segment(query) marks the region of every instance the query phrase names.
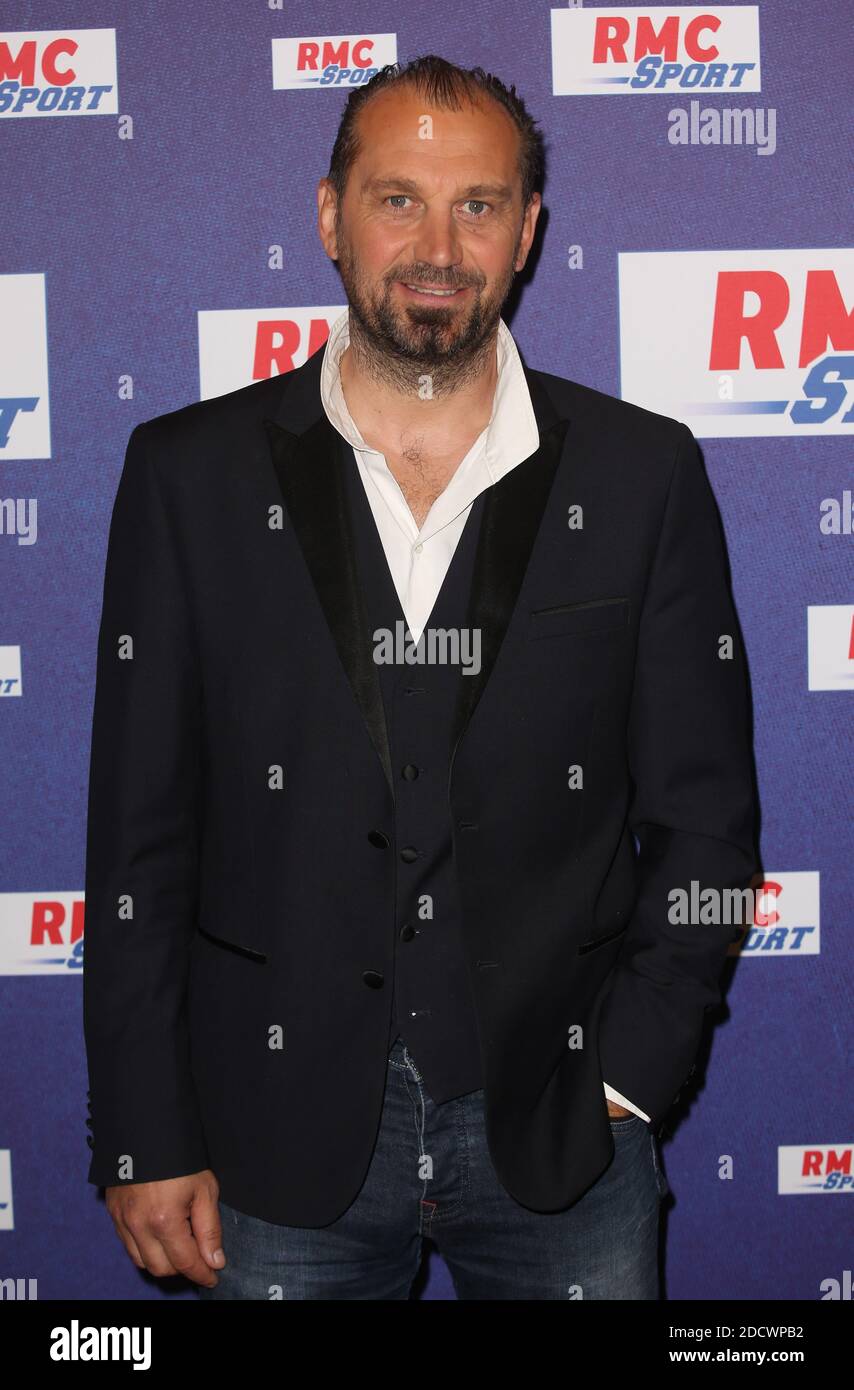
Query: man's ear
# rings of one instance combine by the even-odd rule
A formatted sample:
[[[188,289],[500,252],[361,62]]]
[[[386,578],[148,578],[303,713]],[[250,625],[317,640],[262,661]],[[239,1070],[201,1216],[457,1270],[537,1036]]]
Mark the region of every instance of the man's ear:
[[[536,226],[542,206],[542,199],[539,193],[534,192],[526,208],[523,218],[523,234],[517,260],[521,259],[521,264],[514,267],[517,274],[523,269],[532,248],[536,232]]]
[[[319,182],[317,192],[318,230],[323,247],[330,259],[337,262],[338,256],[336,223],[337,219],[337,199],[335,191],[327,177],[323,177]]]

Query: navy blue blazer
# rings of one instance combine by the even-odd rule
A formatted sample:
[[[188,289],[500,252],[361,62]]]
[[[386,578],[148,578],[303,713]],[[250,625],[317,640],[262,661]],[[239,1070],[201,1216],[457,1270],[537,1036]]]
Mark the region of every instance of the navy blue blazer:
[[[391,989],[395,923],[392,916],[395,845],[376,847],[391,831],[395,790],[377,670],[355,567],[353,531],[342,482],[353,455],[320,406],[320,349],[298,370],[141,423],[132,432],[112,514],[98,645],[87,826],[84,1021],[90,1079],[91,1183],[157,1180],[212,1168],[228,1205],[273,1223],[320,1227],[344,1212],[364,1180],[379,1122],[385,1079]],[[706,1010],[716,1005],[732,926],[671,923],[671,889],[746,887],[758,867],[747,667],[730,591],[721,523],[694,437],[684,424],[558,377],[525,368],[540,433],[539,449],[487,491],[467,623],[482,630],[480,673],[461,678],[448,786],[466,957],[478,1021],[489,1148],[499,1180],[516,1200],[538,1212],[564,1209],[600,1177],[614,1153],[602,1077],[660,1125],[694,1064]],[[581,1025],[583,1046],[568,1046],[569,1030]],[[583,768],[583,787],[569,787],[574,766]]]

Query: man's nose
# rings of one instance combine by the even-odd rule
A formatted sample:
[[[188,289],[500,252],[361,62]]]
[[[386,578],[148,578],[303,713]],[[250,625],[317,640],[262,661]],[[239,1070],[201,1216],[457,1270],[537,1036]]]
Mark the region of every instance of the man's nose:
[[[453,266],[459,263],[461,256],[459,233],[452,210],[431,209],[427,211],[419,223],[413,247],[413,253],[418,262],[445,272],[441,279],[452,278],[446,274]]]

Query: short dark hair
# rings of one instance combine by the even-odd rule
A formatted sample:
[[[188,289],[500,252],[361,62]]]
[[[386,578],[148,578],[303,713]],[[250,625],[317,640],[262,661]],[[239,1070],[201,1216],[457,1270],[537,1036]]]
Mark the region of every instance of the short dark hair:
[[[350,170],[360,150],[356,120],[359,112],[370,99],[382,91],[401,85],[414,86],[433,106],[456,111],[485,95],[499,102],[508,113],[519,131],[521,141],[520,160],[523,209],[527,207],[534,192],[541,193],[545,174],[545,144],[542,134],[513,86],[508,89],[500,79],[478,67],[464,69],[436,55],[431,54],[414,59],[404,66],[397,63],[384,66],[371,80],[350,93],[342,115],[332,153],[328,178],[336,194],[340,208]]]

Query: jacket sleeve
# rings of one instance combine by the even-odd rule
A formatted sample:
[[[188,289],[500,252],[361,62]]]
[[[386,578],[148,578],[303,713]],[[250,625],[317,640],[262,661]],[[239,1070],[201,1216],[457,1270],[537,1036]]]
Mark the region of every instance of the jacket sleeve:
[[[692,432],[683,425],[640,617],[635,675],[628,729],[628,760],[633,785],[628,820],[638,844],[638,894],[600,1020],[599,1051],[602,1077],[645,1112],[657,1129],[689,1072],[699,1045],[704,1012],[721,1001],[719,979],[738,926],[722,912],[712,925],[679,925],[669,919],[672,889],[708,889],[747,888],[759,866],[755,852],[755,802],[746,660],[728,587],[725,545],[714,498]],[[725,636],[731,638],[732,654],[726,659]]]
[[[101,1185],[158,1180],[198,1171],[209,1165],[191,1074],[186,1003],[189,949],[193,937],[197,900],[201,757],[201,688],[199,662],[177,547],[155,464],[148,451],[150,426],[142,424],[132,431],[114,504],[108,542],[98,648],[90,762],[85,883],[84,1025],[90,1088],[92,1158],[87,1180]]]

